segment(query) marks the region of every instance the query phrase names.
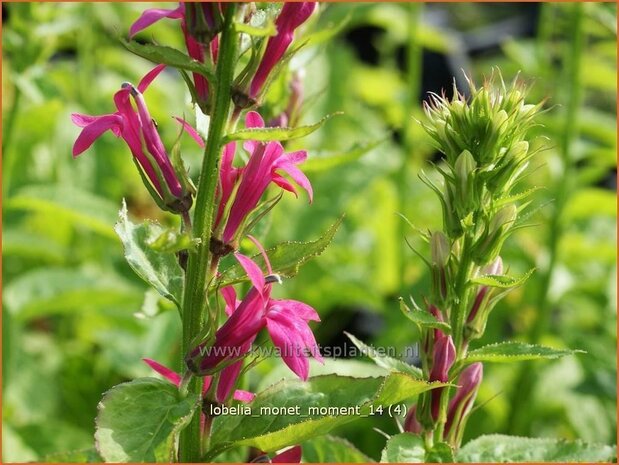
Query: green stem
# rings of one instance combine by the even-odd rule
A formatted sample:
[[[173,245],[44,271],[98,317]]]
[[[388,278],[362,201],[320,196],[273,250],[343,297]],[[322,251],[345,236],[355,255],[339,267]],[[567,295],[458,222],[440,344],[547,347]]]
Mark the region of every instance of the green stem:
[[[207,285],[211,277],[209,272],[211,259],[209,246],[215,205],[215,200],[222,141],[231,106],[230,89],[233,78],[237,50],[235,33],[232,26],[235,12],[235,4],[231,3],[226,6],[224,29],[221,34],[219,57],[216,72],[216,84],[213,89],[214,93],[214,105],[196,198],[193,224],[194,236],[201,240],[195,251],[189,254],[183,300],[182,345],[182,355],[186,355],[195,339],[201,333],[204,316],[204,311],[208,304]],[[199,462],[201,457],[200,415],[196,414],[186,428],[181,432],[179,447],[179,462]],[[201,395],[202,380],[195,376],[189,385],[189,391]],[[184,371],[188,370],[183,362]]]
[[[464,355],[463,350],[464,324],[466,319],[467,305],[468,283],[473,264],[471,256],[472,237],[466,232],[463,239],[461,254],[458,266],[458,272],[456,278],[456,283],[454,289],[454,301],[452,305],[452,312],[451,319],[452,333],[457,354],[456,360],[460,360]]]
[[[578,112],[581,102],[581,89],[582,57],[584,41],[583,19],[584,21],[583,5],[576,3],[573,8],[569,29],[570,33],[570,41],[565,50],[565,57],[567,72],[565,83],[566,112],[559,145],[560,147],[563,170],[554,186],[555,197],[554,210],[550,221],[547,239],[547,246],[549,258],[548,265],[539,278],[540,286],[536,301],[537,307],[536,318],[529,335],[530,343],[537,343],[548,330],[550,323],[552,306],[548,294],[557,261],[558,247],[563,231],[562,215],[574,183],[573,174],[575,166],[572,153],[573,144],[578,135]],[[521,365],[517,376],[510,404],[512,407],[507,422],[507,426],[510,432],[520,434],[526,433],[524,428],[525,414],[523,406],[528,404],[533,386],[531,382],[533,366],[529,363]]]

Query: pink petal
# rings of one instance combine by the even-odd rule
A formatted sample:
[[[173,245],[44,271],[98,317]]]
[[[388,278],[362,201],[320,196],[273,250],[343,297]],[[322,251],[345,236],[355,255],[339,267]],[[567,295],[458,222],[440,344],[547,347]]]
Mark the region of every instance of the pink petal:
[[[75,141],[73,148],[73,156],[76,157],[82,153],[90,147],[98,137],[100,137],[105,131],[122,126],[122,118],[117,115],[105,115],[98,118],[83,129]]]
[[[143,93],[149,86],[156,77],[165,69],[166,65],[164,64],[160,64],[155,67],[150,71],[142,78],[138,84],[137,88],[139,92]]]
[[[297,445],[282,452],[273,457],[271,460],[272,463],[300,463],[302,455],[302,451],[301,446]]]
[[[257,395],[253,393],[248,391],[242,390],[235,390],[233,397],[236,400],[246,403],[252,402],[256,396]]]
[[[245,120],[245,124],[246,128],[264,128],[265,124],[263,119],[260,114],[254,111],[249,111],[246,116]]]
[[[71,115],[71,119],[73,123],[79,127],[85,127],[97,120],[101,118],[101,116],[94,116],[76,113],[72,113]]]
[[[307,158],[307,151],[303,150],[292,152],[285,154],[285,156],[291,163],[298,164],[305,162]]]
[[[294,325],[288,320],[284,318],[279,314],[267,314],[267,329],[274,345],[279,349],[281,357],[285,364],[298,376],[303,380],[307,380],[309,372],[309,363],[307,359],[301,352],[304,344],[300,344],[299,335],[295,331]]]
[[[151,368],[168,380],[174,384],[174,385],[179,386],[181,381],[181,376],[177,373],[153,360],[148,358],[144,358],[143,361],[148,364]]]
[[[129,38],[133,38],[137,33],[163,18],[179,19],[184,16],[183,9],[180,7],[174,10],[160,9],[151,9],[145,10],[142,14],[131,26],[129,32]]]
[[[283,189],[292,193],[297,197],[299,196],[295,187],[292,183],[282,176],[276,173],[275,172],[272,176],[272,182],[273,182],[277,185]]]
[[[185,131],[193,138],[200,147],[204,148],[205,144],[203,140],[197,132],[188,122],[183,119],[178,117],[174,117],[182,126]]]
[[[285,172],[301,187],[308,193],[309,199],[311,204],[313,198],[313,190],[310,182],[303,172],[292,163],[284,158],[281,158],[277,163],[277,168]]]
[[[251,235],[246,236],[251,240],[258,249],[262,256],[265,262],[269,274],[272,274],[273,272],[268,256],[264,248],[260,242],[254,237]]]
[[[205,376],[203,377],[203,381],[202,394],[204,395],[209,389],[212,383],[212,376]]]
[[[318,314],[314,308],[302,302],[294,300],[273,299],[270,301],[270,305],[277,305],[283,308],[292,313],[296,316],[306,321],[315,321],[319,322],[320,318]]]
[[[225,313],[229,316],[233,313],[236,308],[238,304],[236,292],[233,286],[226,286],[220,291],[226,303]]]
[[[258,292],[262,293],[265,286],[265,282],[264,275],[262,271],[258,265],[252,260],[250,258],[239,253],[235,253],[234,255],[247,274],[254,287],[258,290]]]

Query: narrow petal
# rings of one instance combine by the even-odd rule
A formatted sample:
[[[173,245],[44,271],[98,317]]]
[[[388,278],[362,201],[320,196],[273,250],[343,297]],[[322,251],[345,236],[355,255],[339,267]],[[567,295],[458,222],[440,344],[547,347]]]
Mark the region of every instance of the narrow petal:
[[[273,173],[272,178],[272,182],[274,183],[283,189],[287,191],[293,193],[298,199],[298,194],[296,189],[294,185],[284,177],[276,173]]]
[[[71,119],[73,123],[79,127],[85,127],[92,123],[101,118],[101,116],[94,116],[76,113],[72,113],[71,115]]]
[[[309,197],[310,203],[313,201],[313,190],[311,184],[309,180],[303,172],[292,163],[284,158],[281,158],[277,163],[277,168],[285,172],[301,187],[306,191]]]
[[[155,67],[150,71],[142,78],[138,84],[137,89],[143,93],[149,86],[156,77],[165,69],[166,65],[164,64],[160,64]]]
[[[105,115],[98,118],[83,129],[75,141],[73,148],[73,156],[76,157],[82,153],[90,147],[98,137],[99,137],[106,131],[116,127],[120,127],[122,124],[122,118],[117,115]]]
[[[298,376],[303,380],[307,380],[309,372],[309,364],[307,359],[304,355],[299,353],[299,345],[295,339],[295,335],[292,333],[293,329],[288,324],[284,324],[276,319],[267,318],[267,329],[274,345],[279,349],[281,357],[285,364]]]
[[[253,401],[256,396],[257,395],[253,393],[248,391],[242,390],[235,390],[233,397],[234,399],[244,403],[248,403],[252,401]]]
[[[285,157],[291,162],[295,164],[299,164],[305,162],[307,158],[307,151],[303,150],[292,152],[286,154]]]
[[[183,119],[178,117],[174,117],[181,125],[185,131],[189,134],[189,136],[193,138],[200,147],[204,148],[205,144],[203,140],[197,132],[188,122]]]
[[[251,235],[246,236],[251,240],[258,249],[262,256],[265,262],[269,274],[272,274],[273,272],[268,256],[264,248],[260,242],[253,236]]]
[[[302,455],[302,451],[301,446],[298,445],[285,450],[276,455],[271,459],[272,463],[300,463]]]
[[[151,9],[145,10],[142,14],[131,26],[129,32],[129,38],[133,38],[137,33],[158,21],[164,18],[178,19],[184,16],[182,9],[180,7],[174,10],[160,9]]]
[[[261,294],[265,286],[265,282],[264,275],[262,271],[258,265],[250,258],[239,253],[235,253],[234,255],[247,274],[254,287],[255,287]]]
[[[181,376],[177,373],[153,360],[148,358],[144,358],[143,361],[149,365],[152,369],[177,386],[179,386],[181,381]]]
[[[212,383],[212,376],[205,376],[204,375],[203,380],[202,394],[205,394],[209,389]]]
[[[232,314],[238,305],[238,302],[236,292],[233,286],[226,286],[220,290],[226,304],[225,312],[229,316]]]

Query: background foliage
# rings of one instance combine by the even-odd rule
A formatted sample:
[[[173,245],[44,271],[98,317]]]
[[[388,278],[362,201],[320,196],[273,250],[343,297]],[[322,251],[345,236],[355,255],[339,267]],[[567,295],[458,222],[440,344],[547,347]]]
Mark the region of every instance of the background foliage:
[[[366,342],[402,351],[416,342],[415,328],[404,324],[396,303],[399,295],[422,297],[430,282],[425,268],[402,238],[426,253],[418,235],[395,214],[401,211],[418,228],[441,226],[437,199],[416,177],[421,169],[434,176],[430,161],[440,161],[416,120],[423,118],[420,103],[428,91],[450,92],[452,75],[460,85],[463,69],[479,81],[497,65],[508,80],[518,72],[532,85],[531,100],[548,99],[537,142],[544,147],[529,178],[530,185],[542,186],[530,224],[507,242],[504,257],[516,275],[537,266],[536,274],[495,309],[482,344],[510,338],[584,350],[588,353],[549,362],[488,366],[464,443],[482,434],[498,433],[586,440],[611,444],[616,436],[616,5],[597,3],[582,4],[583,46],[575,50],[571,7],[566,4],[322,4],[322,15],[311,29],[337,26],[337,37],[307,48],[291,65],[305,68],[307,122],[337,110],[345,113],[302,142],[312,158],[305,168],[317,194],[311,208],[285,197],[265,229],[267,246],[286,239],[315,240],[342,212],[347,215],[330,248],[277,292],[312,304],[323,317],[315,335],[323,346],[344,348],[347,330]],[[63,458],[57,453],[92,448],[96,407],[104,391],[127,379],[152,374],[140,358],[149,357],[179,368],[179,315],[129,270],[113,228],[123,196],[133,217],[174,221],[154,207],[123,145],[108,135],[75,162],[69,152],[78,129],[70,123],[70,112],[107,113],[112,107],[111,96],[124,80],[137,81],[151,66],[128,52],[116,40],[148,4],[128,3],[4,3],[3,12],[3,166],[3,310],[3,461]],[[173,111],[194,118],[181,78],[169,72],[149,92],[149,106],[166,140],[174,140],[176,128],[168,119]],[[386,439],[372,428],[397,433],[394,420],[385,415],[342,426],[336,431],[376,461]],[[263,362],[247,387],[256,391],[287,375],[277,359]],[[377,369],[357,361],[331,361],[313,373],[335,371],[371,375]],[[176,24],[161,22],[148,31],[161,42],[182,47]],[[305,445],[306,460],[328,460],[328,437]],[[201,153],[188,142],[182,153],[196,172]],[[581,74],[567,74],[576,52],[581,61]],[[353,451],[346,460],[364,460],[364,455]]]

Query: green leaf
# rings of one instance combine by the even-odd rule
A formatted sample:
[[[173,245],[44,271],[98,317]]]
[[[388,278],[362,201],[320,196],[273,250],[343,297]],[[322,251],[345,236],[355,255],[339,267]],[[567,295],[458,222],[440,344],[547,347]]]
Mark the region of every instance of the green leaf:
[[[302,443],[303,462],[308,463],[369,463],[374,461],[360,451],[352,444],[345,439],[329,435],[325,435]]]
[[[466,363],[479,362],[505,362],[540,359],[556,359],[564,356],[585,352],[580,350],[556,349],[543,346],[511,341],[487,345],[469,352],[465,360]]]
[[[373,347],[367,345],[348,332],[344,332],[347,336],[360,351],[375,362],[380,367],[393,371],[407,373],[416,378],[422,378],[422,370],[403,361],[380,353]]]
[[[199,239],[190,237],[190,235],[186,233],[180,233],[173,229],[169,228],[164,230],[160,235],[149,241],[148,246],[155,251],[162,253],[175,253],[184,250],[195,250],[196,245],[199,243]]]
[[[84,191],[71,187],[59,185],[42,185],[40,186],[29,186],[22,189],[4,203],[5,208],[14,209],[53,215],[57,221],[63,220],[89,229],[107,237],[117,240],[112,228],[116,215],[116,209],[112,203],[106,199],[98,197],[89,192]]]
[[[26,319],[55,314],[73,312],[82,312],[95,309],[116,306],[130,307],[139,306],[143,298],[143,290],[129,285],[118,277],[98,270],[92,272],[87,270],[52,267],[48,268],[37,268],[24,274],[13,280],[5,287],[3,297],[4,303],[9,311],[19,319]]]
[[[525,283],[535,270],[535,267],[520,277],[512,277],[504,275],[486,275],[475,277],[470,280],[471,283],[486,286],[500,288],[504,288],[504,289],[517,287]]]
[[[448,444],[443,442],[439,442],[434,444],[431,450],[426,451],[425,460],[423,460],[427,463],[455,463],[453,451]]]
[[[381,454],[381,463],[423,463],[425,458],[425,451],[423,441],[420,436],[405,432],[390,437],[387,442]]]
[[[176,303],[179,308],[182,297],[183,279],[183,272],[174,253],[168,252],[159,252],[153,249],[149,244],[160,236],[164,231],[162,227],[156,223],[148,222],[137,225],[129,222],[126,204],[123,200],[123,205],[119,213],[119,218],[115,230],[123,243],[126,260],[135,272],[144,280],[151,285],[164,297]]]
[[[105,393],[98,407],[95,437],[98,451],[103,459],[110,462],[137,462],[174,461],[174,436],[190,419],[198,404],[198,395],[191,394],[185,398],[181,398],[178,388],[166,381],[150,378],[141,378],[118,385]]]
[[[164,64],[176,68],[200,74],[206,77],[211,83],[215,82],[215,76],[213,72],[203,64],[176,49],[166,46],[150,44],[142,44],[135,41],[128,41],[120,36],[119,40],[125,48],[136,55],[158,64]]]
[[[95,447],[90,448],[50,454],[44,457],[44,462],[49,463],[101,463],[102,460]]]
[[[224,137],[223,144],[237,140],[248,140],[264,142],[269,141],[285,141],[300,138],[311,134],[324,125],[327,120],[336,115],[342,114],[340,111],[326,116],[316,123],[309,125],[292,128],[271,127],[259,128],[247,128],[239,130]]]
[[[326,434],[334,428],[370,414],[371,407],[386,407],[406,400],[428,390],[445,385],[440,383],[428,383],[403,373],[392,373],[385,377],[369,378],[357,378],[333,375],[314,377],[308,381],[292,380],[285,380],[258,394],[250,405],[251,415],[221,415],[214,420],[212,430],[212,450],[206,459],[214,457],[229,447],[243,445],[255,447],[266,452],[272,452],[287,446],[300,443],[313,437]],[[298,411],[285,412],[269,410],[274,407],[298,409]],[[325,411],[329,407],[337,410]],[[310,408],[320,409],[315,411]]]
[[[257,27],[246,23],[242,23],[234,22],[234,28],[237,33],[244,33],[256,37],[265,37],[274,36],[278,33],[274,22],[270,21],[263,27]]]
[[[369,152],[388,139],[383,139],[366,144],[360,145],[356,145],[348,151],[327,156],[313,157],[307,160],[303,165],[303,170],[305,173],[312,172],[319,172],[329,170],[337,167],[341,165],[350,163],[356,161],[364,155]]]
[[[314,241],[302,242],[284,242],[277,245],[266,250],[267,255],[271,264],[274,273],[278,274],[284,277],[294,277],[298,272],[299,267],[310,259],[321,254],[331,242],[341,223],[344,217],[342,216],[318,239]],[[246,281],[247,278],[241,266],[237,263],[222,272],[222,280],[218,285],[223,286]],[[266,269],[264,259],[260,253],[251,258],[259,265],[261,269]]]
[[[451,328],[449,324],[445,322],[442,322],[435,318],[431,313],[420,310],[411,310],[400,298],[400,306],[401,310],[406,317],[417,325],[420,329],[427,328],[433,328],[438,329],[447,334],[451,334]]]
[[[547,438],[529,438],[494,434],[481,436],[469,442],[458,451],[456,459],[460,462],[484,463],[491,462],[610,462],[616,460],[616,447],[612,446],[559,439]]]

